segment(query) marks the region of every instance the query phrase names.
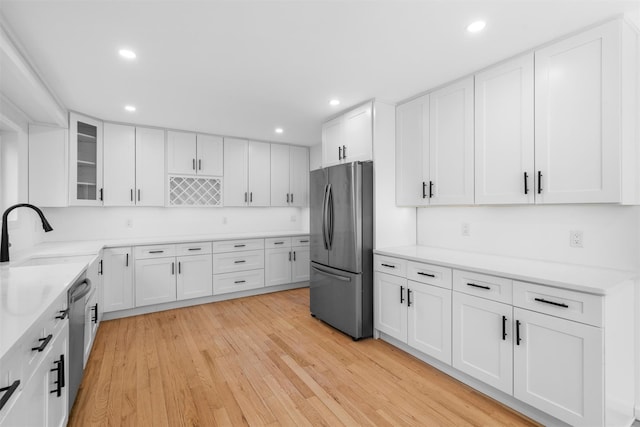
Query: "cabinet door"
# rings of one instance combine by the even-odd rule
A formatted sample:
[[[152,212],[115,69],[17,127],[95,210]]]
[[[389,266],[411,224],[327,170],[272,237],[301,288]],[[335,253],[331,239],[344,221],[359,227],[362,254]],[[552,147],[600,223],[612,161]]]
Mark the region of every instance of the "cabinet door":
[[[526,310],[514,308],[514,316],[518,325],[520,342],[513,345],[514,369],[514,397],[572,425],[604,425],[603,366],[604,337],[602,329]]]
[[[196,134],[183,132],[167,131],[167,172],[170,174],[181,174],[196,175],[196,144]]]
[[[94,119],[70,113],[69,135],[70,139],[70,162],[69,185],[69,205],[98,206],[102,205],[103,175],[102,169],[103,165],[103,133],[102,122]]]
[[[29,203],[41,207],[68,207],[68,168],[68,133],[67,129],[48,126],[42,126],[29,124],[29,154],[28,158],[29,166]]]
[[[224,206],[246,206],[248,202],[248,141],[230,138],[224,138],[224,183],[223,187],[224,197],[223,202]]]
[[[342,146],[345,144],[344,139],[344,132],[343,117],[341,116],[323,124],[322,129],[322,166],[327,167],[341,163],[342,155]]]
[[[67,349],[68,331],[68,321],[64,328],[61,329],[53,343],[49,355],[44,363],[49,367],[48,378],[47,427],[62,427],[66,426],[68,406],[68,382],[69,362]],[[13,424],[5,424],[9,426]]]
[[[429,140],[430,154],[430,180],[433,184],[433,196],[430,203],[442,205],[473,204],[474,200],[474,144],[473,140],[474,132],[473,76],[465,79],[430,94],[430,136]]]
[[[534,202],[534,105],[533,54],[527,54],[496,66],[475,76],[475,202],[479,204],[525,204]]]
[[[421,97],[397,107],[396,112],[396,205],[401,206],[422,206],[429,205],[429,94]]]
[[[372,160],[373,125],[372,116],[372,104],[370,102],[346,113],[344,117],[344,134],[345,141],[343,145],[342,159],[347,162]]]
[[[291,282],[292,258],[292,252],[291,248],[287,247],[286,248],[270,249],[265,250],[265,286],[271,286],[283,284]]]
[[[293,283],[307,281],[310,279],[310,251],[309,247],[293,247],[292,249],[293,261],[291,273],[292,274],[291,281]]]
[[[175,258],[159,258],[155,259],[149,259],[137,260],[135,266],[135,303],[136,307],[157,304],[176,300],[176,267]]]
[[[178,264],[177,269],[177,299],[181,300],[212,295],[213,291],[212,273],[212,258],[210,254],[177,257]]]
[[[248,148],[248,180],[249,202],[250,206],[270,206],[270,144],[261,142],[249,141]]]
[[[453,321],[452,344],[453,352],[452,363],[454,367],[508,394],[512,394],[513,365],[512,350],[512,306],[505,304],[453,291]]]
[[[104,171],[104,206],[130,206],[135,204],[133,196],[136,182],[136,128],[132,126],[119,125],[105,122],[103,131],[104,133],[104,152],[103,157]]]
[[[223,138],[218,136],[198,134],[197,137],[197,175],[219,176],[223,176]]]
[[[165,152],[164,145],[165,134],[164,130],[158,129],[142,128],[138,127],[136,130],[136,186],[137,188],[135,196],[137,206],[164,206],[165,202]]]
[[[289,186],[290,190],[290,206],[305,207],[308,205],[309,179],[309,149],[302,147],[290,147],[290,182]]]
[[[290,160],[290,147],[285,145],[277,144],[271,144],[271,160],[270,164],[271,178],[271,189],[270,194],[271,206],[289,206],[290,202],[290,171],[291,167]]]
[[[16,414],[18,423],[12,424],[8,419],[3,420],[3,426],[47,426],[47,414],[49,399],[50,375],[50,370],[53,363],[50,359],[51,352],[49,355],[42,360],[33,373],[32,377],[23,387],[22,391],[19,396],[15,397],[22,402],[16,402],[16,406],[21,407],[21,414]]]
[[[105,312],[115,311],[133,308],[134,304],[133,269],[131,250],[130,246],[122,248],[109,248],[104,250],[103,259],[104,272],[103,277],[103,304]]]
[[[451,357],[451,290],[414,282],[408,281],[410,305],[408,303],[408,344],[420,351],[450,365]]]
[[[84,337],[83,366],[86,366],[92,347],[94,340],[95,334],[97,331],[97,290],[92,292],[88,300],[85,305]]]
[[[407,317],[407,300],[406,302],[407,281],[403,278],[382,273],[376,272],[374,275],[374,328],[399,340],[406,343],[408,326]]]
[[[620,202],[620,106],[621,100],[619,22],[610,22],[554,44],[535,52],[535,154],[536,170],[541,173],[541,186],[537,188],[536,203],[575,203]]]

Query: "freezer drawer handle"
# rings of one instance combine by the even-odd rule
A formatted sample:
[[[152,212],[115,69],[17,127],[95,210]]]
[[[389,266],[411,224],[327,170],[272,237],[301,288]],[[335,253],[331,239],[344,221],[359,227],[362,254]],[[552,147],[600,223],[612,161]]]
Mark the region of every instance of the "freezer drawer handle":
[[[390,268],[395,268],[395,265],[385,264],[386,263],[381,263],[382,266]]]
[[[564,303],[560,303],[552,301],[547,300],[542,298],[534,298],[534,300],[539,302],[548,304],[556,306],[565,308],[569,308],[569,306],[568,305]]]
[[[54,335],[50,334],[45,338],[40,338],[39,341],[41,342],[40,346],[36,347],[34,347],[30,350],[34,351],[43,352],[46,347],[51,340],[53,336]]]
[[[467,286],[483,289],[487,290],[491,290],[491,287],[482,285],[480,285],[472,283],[467,283]]]
[[[1,399],[0,400],[0,410],[2,409],[9,400],[14,393],[18,388],[20,384],[20,380],[15,380],[10,386],[6,387],[0,388],[0,392],[5,392]]]
[[[322,274],[335,278],[342,281],[350,282],[352,278],[348,277],[342,276],[325,271],[314,266],[311,267],[311,268],[321,273]]]
[[[417,272],[418,275],[426,276],[428,277],[435,278],[435,275],[433,274],[431,274],[423,272]]]

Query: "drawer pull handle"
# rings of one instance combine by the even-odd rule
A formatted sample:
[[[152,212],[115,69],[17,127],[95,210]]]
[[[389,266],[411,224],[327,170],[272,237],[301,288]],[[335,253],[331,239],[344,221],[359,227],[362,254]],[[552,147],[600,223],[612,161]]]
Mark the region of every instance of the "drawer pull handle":
[[[189,248],[188,251],[198,251],[202,250],[202,248],[198,248],[200,247],[196,248]]]
[[[93,312],[92,322],[95,324],[99,323],[98,322],[98,303],[97,303],[91,308]]]
[[[383,263],[381,264],[383,267],[394,268],[395,268],[395,265],[393,265]]]
[[[234,281],[235,284],[243,283],[247,282],[244,280],[237,280],[239,281]]]
[[[560,303],[543,299],[544,298],[534,298],[534,300],[539,302],[548,304],[556,306],[565,308],[569,308],[569,306],[568,305],[564,303]]]
[[[402,286],[400,286],[400,303],[402,304],[404,301],[404,287]]]
[[[282,241],[278,242],[274,242],[275,245],[280,245],[285,243]]]
[[[487,290],[490,290],[491,288],[492,287],[481,285],[480,285],[472,283],[467,283],[467,286],[476,287],[474,288],[479,288]]]
[[[152,250],[154,251],[149,251],[150,254],[164,253],[164,251],[162,250]]]
[[[506,340],[507,335],[506,330],[506,326],[507,318],[506,316],[502,316],[502,337],[503,341]]]
[[[435,276],[436,275],[427,273],[421,272],[417,272],[418,275],[426,276],[428,277],[435,278]]]
[[[46,347],[51,340],[53,336],[54,335],[50,334],[45,338],[40,338],[39,340],[41,343],[41,345],[37,347],[34,347],[30,350],[34,351],[43,352]]]
[[[233,246],[237,248],[241,247],[245,247],[247,245],[243,244],[237,244]]]
[[[238,260],[233,262],[236,264],[244,263],[247,261],[245,260]]]
[[[59,360],[53,361],[57,366],[49,371],[57,373],[57,378],[54,382],[56,385],[56,389],[49,392],[52,394],[55,393],[57,397],[61,397],[62,388],[65,387],[65,383],[64,379],[65,375],[64,369],[64,355],[62,354]]]
[[[520,328],[521,322],[518,320],[516,320],[516,345],[520,345],[521,340],[520,335]]]
[[[63,320],[67,317],[68,317],[69,312],[69,308],[66,308],[68,309],[58,311],[60,314],[56,316],[55,315],[55,319],[58,319]]]
[[[309,240],[301,240],[298,242],[303,243],[309,243]]]
[[[18,388],[20,384],[20,380],[15,380],[10,386],[6,387],[0,388],[0,392],[6,392],[0,399],[0,410],[2,409],[9,400],[13,394]]]

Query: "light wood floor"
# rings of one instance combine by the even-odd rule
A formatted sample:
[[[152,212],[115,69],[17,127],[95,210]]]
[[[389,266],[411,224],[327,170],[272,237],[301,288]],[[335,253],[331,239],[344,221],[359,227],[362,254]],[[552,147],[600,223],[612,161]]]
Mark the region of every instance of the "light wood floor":
[[[154,426],[277,425],[301,426],[306,425],[376,425],[463,426],[536,425],[529,420],[381,340],[366,339],[356,342],[310,316],[308,307],[309,291],[305,288],[295,290],[180,309],[103,322],[100,327],[78,396],[70,417],[69,426],[116,425]]]

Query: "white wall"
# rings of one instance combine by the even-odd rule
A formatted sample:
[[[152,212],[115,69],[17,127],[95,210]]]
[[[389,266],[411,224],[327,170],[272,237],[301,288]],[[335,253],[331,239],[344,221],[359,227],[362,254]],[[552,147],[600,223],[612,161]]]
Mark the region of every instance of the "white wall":
[[[513,206],[431,207],[418,209],[418,244],[453,249],[584,265],[633,270],[638,268],[640,207],[599,205],[565,205],[541,206]],[[569,230],[582,230],[584,238],[584,248],[569,247]],[[461,230],[463,222],[469,224],[470,236],[464,237]]]
[[[223,233],[236,233],[266,231],[293,231],[308,232],[308,209],[292,208],[285,207],[281,208],[184,208],[120,207],[71,207],[67,208],[47,208],[42,209],[55,231],[44,234],[44,241],[110,239],[145,237],[194,236]]]

